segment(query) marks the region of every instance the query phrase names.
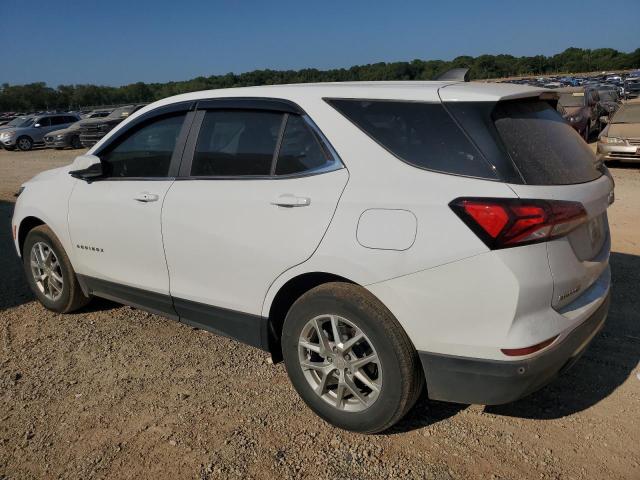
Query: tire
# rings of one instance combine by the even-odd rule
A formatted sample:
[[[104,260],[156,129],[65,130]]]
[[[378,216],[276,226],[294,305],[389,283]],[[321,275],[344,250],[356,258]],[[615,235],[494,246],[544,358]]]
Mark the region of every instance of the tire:
[[[585,142],[589,142],[591,130],[590,131],[590,126],[588,123],[587,126],[586,125],[584,133],[583,135]]]
[[[70,145],[73,149],[78,149],[82,148],[82,144],[80,140],[79,136],[75,135],[71,138]]]
[[[385,306],[363,287],[347,283],[334,282],[321,285],[302,295],[289,310],[283,326],[282,351],[288,375],[295,389],[308,406],[324,420],[340,428],[363,433],[376,433],[388,429],[400,420],[413,406],[421,393],[424,383],[423,371],[416,351],[403,329]],[[338,324],[341,340],[337,351],[322,350],[318,327],[322,330],[329,347],[334,347],[333,323]],[[358,336],[358,331],[365,335],[350,348],[346,347],[349,341]],[[365,359],[376,359],[377,363],[370,362],[357,369],[356,362],[362,363]],[[363,401],[352,393],[355,387]],[[365,373],[368,384],[360,380]],[[302,345],[298,344],[302,338],[308,341]],[[342,400],[338,400],[340,390]]]
[[[22,136],[17,139],[16,144],[17,148],[22,151],[28,151],[32,149],[33,147],[33,142],[31,138],[27,136]]]
[[[66,313],[74,311],[84,306],[89,302],[90,298],[84,295],[78,282],[76,274],[61,244],[56,236],[47,225],[41,225],[31,230],[27,235],[23,249],[23,264],[28,283],[37,298],[46,308],[55,312]],[[36,272],[47,275],[44,280],[35,279]],[[55,279],[60,277],[62,281]]]

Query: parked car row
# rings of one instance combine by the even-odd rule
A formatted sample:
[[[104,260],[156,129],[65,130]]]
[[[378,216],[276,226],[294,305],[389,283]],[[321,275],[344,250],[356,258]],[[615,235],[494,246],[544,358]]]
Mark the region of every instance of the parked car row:
[[[4,125],[0,125],[0,146],[7,150],[15,150],[26,151],[30,150],[35,146],[43,146],[54,149],[91,147],[115,126],[145,104],[137,104],[120,107],[114,110],[104,109],[81,113],[72,112],[62,113],[43,112],[32,114],[21,114],[7,113],[3,118],[9,119]]]
[[[630,71],[632,72],[621,73],[603,72],[599,74],[588,76],[554,76],[531,78],[525,78],[504,80],[503,83],[510,83],[548,88],[579,87],[608,87],[616,90],[621,99],[628,99],[637,98],[640,93],[640,70]]]

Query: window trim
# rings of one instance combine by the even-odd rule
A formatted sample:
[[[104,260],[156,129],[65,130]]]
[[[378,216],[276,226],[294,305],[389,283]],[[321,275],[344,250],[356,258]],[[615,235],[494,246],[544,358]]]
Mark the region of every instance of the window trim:
[[[225,98],[197,101],[196,115],[187,139],[178,175],[174,180],[276,180],[306,177],[326,173],[344,168],[345,166],[333,147],[310,117],[295,103],[282,99],[242,97],[232,98]],[[198,138],[206,112],[213,110],[239,110],[274,111],[283,113],[283,123],[280,130],[269,175],[204,176],[191,176],[191,170]],[[324,166],[292,174],[282,175],[275,175],[275,168],[284,133],[286,129],[286,121],[291,114],[302,116],[310,131],[320,146],[328,161]]]

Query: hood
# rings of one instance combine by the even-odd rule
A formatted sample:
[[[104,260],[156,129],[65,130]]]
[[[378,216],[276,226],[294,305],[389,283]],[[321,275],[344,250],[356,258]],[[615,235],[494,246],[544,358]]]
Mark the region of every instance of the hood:
[[[640,123],[627,123],[623,124],[621,123],[617,124],[609,124],[607,128],[607,135],[611,137],[616,137],[625,139],[630,138],[640,138]]]

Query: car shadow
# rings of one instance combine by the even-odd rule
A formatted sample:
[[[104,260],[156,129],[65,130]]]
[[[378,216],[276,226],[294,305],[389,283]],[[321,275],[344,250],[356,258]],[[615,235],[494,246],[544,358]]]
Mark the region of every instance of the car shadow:
[[[485,407],[485,412],[499,415],[535,419],[555,419],[574,414],[593,406],[613,393],[619,386],[625,382],[637,367],[640,360],[640,314],[637,287],[640,283],[640,256],[612,252],[610,260],[613,281],[611,306],[607,320],[603,329],[595,338],[584,354],[575,365],[544,388],[518,401],[505,405]]]
[[[14,206],[14,202],[4,200],[0,200],[0,311],[32,301],[34,297],[27,283],[24,275],[22,263],[15,250],[11,229],[11,222]]]

